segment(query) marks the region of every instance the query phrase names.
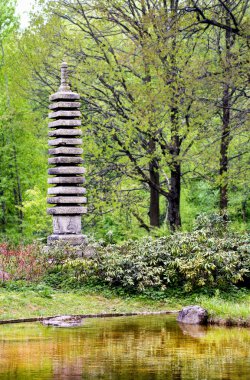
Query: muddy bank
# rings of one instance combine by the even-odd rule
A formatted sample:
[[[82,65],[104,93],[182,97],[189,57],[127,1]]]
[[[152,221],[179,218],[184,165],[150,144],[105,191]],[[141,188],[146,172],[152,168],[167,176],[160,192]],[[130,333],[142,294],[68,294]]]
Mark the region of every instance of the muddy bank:
[[[71,319],[101,318],[110,318],[132,316],[147,316],[170,314],[178,314],[179,311],[161,311],[157,312],[140,312],[118,313],[108,313],[90,314],[70,315]],[[250,316],[248,319],[238,318],[229,318],[209,317],[206,325],[224,326],[231,327],[235,326],[236,327],[250,327]],[[55,316],[39,317],[28,318],[14,319],[4,320],[0,320],[0,324],[7,324],[24,323],[37,322],[41,321],[41,322],[60,317],[62,317],[60,314]]]
[[[210,317],[208,320],[208,325],[226,326],[231,327],[235,326],[242,327],[250,327],[250,316],[248,319],[236,318],[224,318],[214,317]]]
[[[111,318],[116,317],[137,316],[147,316],[170,314],[176,314],[179,312],[177,311],[160,311],[158,312],[140,312],[118,313],[109,313],[89,314],[71,315],[67,317],[71,317],[73,319],[78,318],[76,319],[97,318]],[[61,315],[57,315],[55,316],[40,317],[28,318],[14,319],[4,320],[0,320],[0,324],[8,324],[32,322],[44,321],[57,318],[62,317]]]

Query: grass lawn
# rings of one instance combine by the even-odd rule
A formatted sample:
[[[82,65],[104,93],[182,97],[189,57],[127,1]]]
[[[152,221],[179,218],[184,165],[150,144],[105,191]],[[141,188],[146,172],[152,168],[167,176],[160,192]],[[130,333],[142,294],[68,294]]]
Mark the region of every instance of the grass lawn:
[[[183,306],[197,304],[207,309],[211,317],[226,318],[241,318],[246,319],[250,318],[250,291],[239,291],[230,295],[221,295],[217,293],[215,296],[209,296],[192,294],[184,297],[173,293],[165,298],[158,300],[153,300],[144,296],[119,296],[115,295],[110,291],[101,291],[93,289],[84,289],[73,292],[54,291],[50,288],[38,288],[34,290],[27,288],[28,289],[15,290],[0,288],[0,320],[12,319],[69,314],[113,313],[128,312],[138,312],[170,310],[180,310]]]
[[[52,292],[49,296],[45,296],[34,291],[28,290],[24,292],[16,291],[12,291],[1,289],[0,298],[0,320],[19,318],[25,318],[43,316],[49,316],[65,314],[79,314],[102,313],[136,312],[141,311],[150,311],[171,310],[175,309],[175,305],[170,305],[162,301],[158,301],[146,300],[138,298],[125,298],[113,296],[107,296],[96,293],[87,294],[79,292],[75,293],[70,291],[66,293],[58,291]]]

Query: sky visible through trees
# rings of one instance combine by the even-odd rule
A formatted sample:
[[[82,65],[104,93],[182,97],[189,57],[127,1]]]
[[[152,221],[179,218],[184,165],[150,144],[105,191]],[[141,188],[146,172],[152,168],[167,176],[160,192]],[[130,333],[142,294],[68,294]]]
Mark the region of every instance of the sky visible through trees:
[[[22,28],[24,28],[28,26],[29,22],[29,13],[30,13],[32,9],[32,5],[34,5],[34,1],[32,0],[18,0],[17,3],[16,12],[20,17],[20,23]]]

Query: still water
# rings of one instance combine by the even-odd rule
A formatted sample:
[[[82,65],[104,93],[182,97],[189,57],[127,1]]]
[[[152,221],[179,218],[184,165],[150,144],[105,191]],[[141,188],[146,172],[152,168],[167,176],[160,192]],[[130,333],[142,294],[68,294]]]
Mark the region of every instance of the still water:
[[[175,316],[149,316],[143,317],[92,319],[84,320],[82,328],[63,328],[45,327],[40,324],[0,325],[0,380],[56,380],[67,379],[78,380],[82,379],[146,380],[246,380],[250,380],[250,330],[245,328],[199,327],[200,326],[183,327],[178,325],[175,320]]]

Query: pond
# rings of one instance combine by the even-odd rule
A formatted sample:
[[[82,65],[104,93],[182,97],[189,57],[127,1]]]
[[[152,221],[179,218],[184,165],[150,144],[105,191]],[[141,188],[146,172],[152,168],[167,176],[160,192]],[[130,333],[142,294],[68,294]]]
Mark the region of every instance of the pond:
[[[0,379],[19,380],[81,379],[150,380],[164,380],[168,379],[177,380],[250,380],[250,330],[245,328],[204,327],[196,326],[179,326],[175,320],[176,316],[166,316],[127,317],[96,319],[85,319],[81,328],[64,328],[46,327],[38,323],[30,324],[0,325]]]

